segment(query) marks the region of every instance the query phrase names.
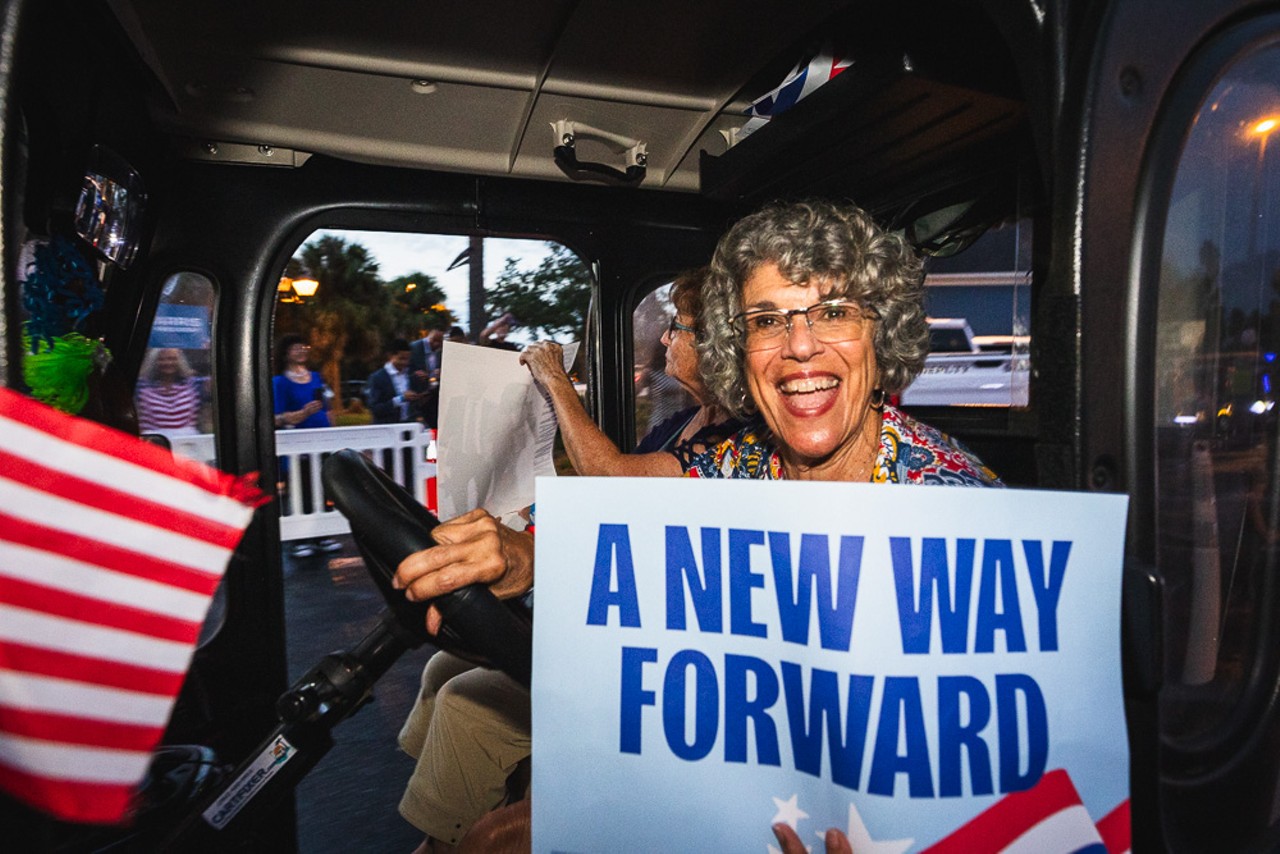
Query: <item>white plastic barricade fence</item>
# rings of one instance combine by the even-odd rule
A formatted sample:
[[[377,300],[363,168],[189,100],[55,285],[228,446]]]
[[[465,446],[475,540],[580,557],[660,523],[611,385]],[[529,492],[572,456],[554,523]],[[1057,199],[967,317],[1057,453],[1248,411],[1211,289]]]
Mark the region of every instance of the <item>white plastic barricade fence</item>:
[[[285,485],[280,494],[281,540],[286,541],[346,534],[351,530],[345,518],[325,503],[321,479],[321,465],[328,454],[347,448],[362,452],[414,495],[418,501],[426,504],[426,479],[434,474],[435,462],[426,462],[426,450],[433,434],[417,423],[279,430],[275,434],[280,476]],[[212,464],[215,456],[212,434],[171,437],[173,452]]]

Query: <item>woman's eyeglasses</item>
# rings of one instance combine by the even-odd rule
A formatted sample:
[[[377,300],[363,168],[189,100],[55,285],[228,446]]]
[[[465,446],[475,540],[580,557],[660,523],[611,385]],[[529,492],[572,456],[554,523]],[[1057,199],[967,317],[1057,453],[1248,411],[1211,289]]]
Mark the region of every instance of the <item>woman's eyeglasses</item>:
[[[667,329],[667,337],[670,339],[675,337],[676,333],[681,332],[695,333],[695,328],[678,322],[673,316]]]
[[[805,308],[789,310],[759,309],[742,312],[732,318],[733,327],[744,336],[746,350],[763,350],[781,346],[784,336],[790,333],[793,318],[803,316],[813,337],[825,343],[838,343],[861,339],[863,332],[863,318],[876,318],[875,312],[854,302],[839,300],[827,300]]]

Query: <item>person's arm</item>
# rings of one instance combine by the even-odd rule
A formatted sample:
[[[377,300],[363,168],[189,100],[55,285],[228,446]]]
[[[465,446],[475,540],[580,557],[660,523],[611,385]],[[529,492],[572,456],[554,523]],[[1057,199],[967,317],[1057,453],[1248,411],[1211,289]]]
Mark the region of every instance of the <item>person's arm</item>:
[[[491,323],[478,333],[477,338],[478,345],[487,345],[497,328],[506,324],[509,328],[515,326],[515,317],[510,312],[506,312]]]
[[[438,545],[410,555],[399,564],[392,586],[404,590],[409,601],[425,601],[474,583],[484,583],[500,599],[515,598],[533,587],[534,567],[534,539],[531,533],[514,531],[484,510],[476,509],[439,525],[431,533]],[[433,634],[438,632],[442,619],[434,607],[429,610],[426,620],[428,630]]]
[[[669,453],[625,454],[604,434],[587,413],[570,379],[564,370],[562,348],[553,342],[538,342],[528,346],[521,354],[520,361],[528,367],[534,378],[549,394],[563,438],[564,445],[574,469],[583,476],[659,476],[678,477],[683,473],[677,458]]]
[[[295,426],[305,420],[324,406],[320,401],[309,401],[299,410],[288,410],[288,387],[281,384],[290,382],[286,377],[278,376],[273,379],[273,389],[274,427],[279,428]]]

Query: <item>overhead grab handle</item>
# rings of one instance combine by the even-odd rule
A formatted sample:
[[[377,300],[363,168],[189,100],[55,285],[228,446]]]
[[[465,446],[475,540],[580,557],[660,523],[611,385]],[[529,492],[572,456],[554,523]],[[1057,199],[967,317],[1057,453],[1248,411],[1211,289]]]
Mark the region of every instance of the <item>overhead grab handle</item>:
[[[647,163],[647,146],[644,142],[568,120],[560,120],[551,124],[554,136],[554,160],[558,167],[571,179],[577,181],[589,180],[622,186],[636,186],[645,178]],[[623,170],[600,162],[580,161],[576,156],[575,145],[578,139],[594,140],[603,143],[616,153],[623,155]]]

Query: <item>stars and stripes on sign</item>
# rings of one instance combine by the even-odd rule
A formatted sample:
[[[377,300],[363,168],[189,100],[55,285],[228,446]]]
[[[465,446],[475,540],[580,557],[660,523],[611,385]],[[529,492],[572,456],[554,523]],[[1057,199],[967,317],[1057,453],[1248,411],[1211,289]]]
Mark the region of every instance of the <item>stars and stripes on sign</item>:
[[[213,594],[253,512],[266,498],[244,478],[237,478],[106,427],[58,411],[0,387],[0,791],[65,820],[106,824],[122,820],[169,718]]]
[[[1041,854],[1045,852],[1104,854],[1122,854],[1129,849],[1128,800],[1110,814],[1103,822],[1111,821],[1105,841],[1101,823],[1095,826],[1066,770],[1058,769],[1045,773],[1032,789],[1007,795],[941,840],[924,850],[923,854],[972,854],[976,852],[999,852],[1003,854]]]

